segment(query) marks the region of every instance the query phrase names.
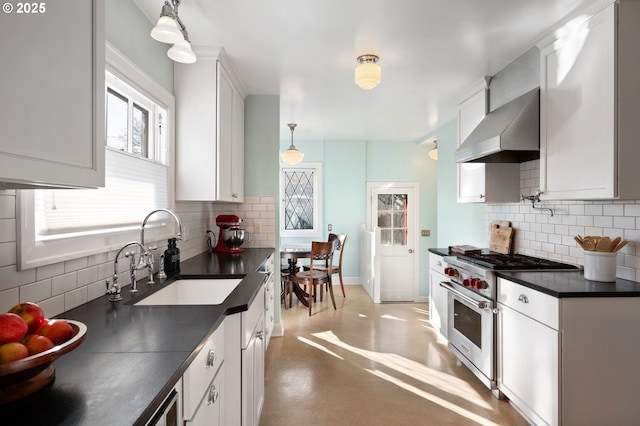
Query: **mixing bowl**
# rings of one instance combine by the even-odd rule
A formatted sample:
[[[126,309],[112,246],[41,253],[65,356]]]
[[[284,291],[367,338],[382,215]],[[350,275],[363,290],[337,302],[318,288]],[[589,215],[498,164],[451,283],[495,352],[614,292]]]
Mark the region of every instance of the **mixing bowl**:
[[[245,238],[245,229],[239,228],[229,228],[221,230],[222,234],[223,240],[228,248],[233,249],[239,248],[244,242]]]

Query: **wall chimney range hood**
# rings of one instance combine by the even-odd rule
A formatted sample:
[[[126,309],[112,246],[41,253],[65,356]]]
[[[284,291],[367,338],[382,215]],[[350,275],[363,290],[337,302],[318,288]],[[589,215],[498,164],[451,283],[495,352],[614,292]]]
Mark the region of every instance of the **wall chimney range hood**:
[[[488,113],[456,151],[455,158],[457,163],[473,162],[478,163],[520,163],[540,158],[539,148],[540,90],[538,87]]]

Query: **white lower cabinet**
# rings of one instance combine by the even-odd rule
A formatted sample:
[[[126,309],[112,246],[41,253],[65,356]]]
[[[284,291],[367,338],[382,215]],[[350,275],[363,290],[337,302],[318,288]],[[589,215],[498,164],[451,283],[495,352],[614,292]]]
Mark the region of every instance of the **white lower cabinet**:
[[[443,337],[448,340],[448,319],[447,315],[448,303],[448,294],[446,289],[440,287],[440,282],[444,281],[448,281],[448,277],[444,275],[445,263],[443,257],[433,253],[429,253],[430,265],[430,280],[429,303],[429,319],[431,324],[439,333]]]
[[[223,322],[211,335],[183,376],[183,416],[186,425],[213,425],[224,424],[221,416],[223,412],[222,405],[223,397],[222,387],[224,376],[225,340],[225,323]]]
[[[258,426],[264,399],[264,377],[265,333],[264,329],[265,313],[265,286],[261,287],[247,311],[229,316],[225,320],[225,377],[224,422],[225,426]]]
[[[499,277],[498,284],[498,388],[533,425],[640,425],[640,407],[637,403],[637,396],[640,392],[640,369],[638,365],[638,354],[640,350],[640,334],[637,330],[640,319],[640,297],[577,297],[557,298]]]
[[[500,335],[498,377],[500,391],[512,401],[526,416],[537,424],[558,424],[559,339],[559,331],[520,312],[517,306],[513,308],[499,302],[499,330]],[[525,302],[516,300],[513,305]],[[525,298],[527,292],[520,292]]]

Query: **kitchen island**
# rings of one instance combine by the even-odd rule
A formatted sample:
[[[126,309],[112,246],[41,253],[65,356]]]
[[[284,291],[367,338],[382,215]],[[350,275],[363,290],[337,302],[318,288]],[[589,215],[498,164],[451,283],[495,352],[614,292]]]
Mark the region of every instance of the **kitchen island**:
[[[206,341],[227,316],[247,310],[263,285],[264,275],[258,271],[265,261],[274,253],[274,249],[247,249],[241,254],[225,254],[205,252],[181,263],[181,278],[242,278],[242,281],[221,305],[159,306],[133,306],[136,302],[171,283],[175,279],[159,280],[154,286],[148,286],[145,279],[138,282],[139,292],[132,296],[128,286],[122,289],[123,301],[110,303],[105,295],[58,316],[83,322],[88,328],[85,341],[78,348],[55,361],[56,379],[51,385],[23,399],[0,406],[0,419],[18,419],[22,424],[73,425],[141,425],[146,424],[194,359]]]

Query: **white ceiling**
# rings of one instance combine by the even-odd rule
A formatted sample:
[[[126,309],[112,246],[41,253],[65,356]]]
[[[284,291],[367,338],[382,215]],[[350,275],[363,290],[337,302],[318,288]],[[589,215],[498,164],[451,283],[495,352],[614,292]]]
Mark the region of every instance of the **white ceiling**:
[[[223,46],[250,94],[280,94],[281,139],[287,140],[291,135],[286,123],[297,122],[294,140],[320,140],[421,141],[435,129],[456,116],[456,105],[469,88],[480,82],[483,76],[494,74],[533,46],[535,41],[585,0],[183,0],[178,10],[194,46]],[[353,81],[357,56],[367,53],[379,55],[382,72],[381,84],[369,92],[358,88]],[[154,24],[159,15],[164,0],[134,0]]]

